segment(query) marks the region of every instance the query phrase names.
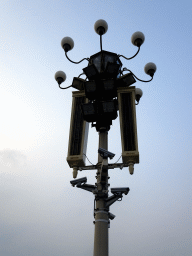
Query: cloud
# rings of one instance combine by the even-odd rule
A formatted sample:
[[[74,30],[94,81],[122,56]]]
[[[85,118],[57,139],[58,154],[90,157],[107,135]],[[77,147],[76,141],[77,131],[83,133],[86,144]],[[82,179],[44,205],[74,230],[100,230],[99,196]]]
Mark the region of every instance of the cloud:
[[[26,156],[19,151],[15,150],[7,149],[5,149],[0,151],[0,162],[3,166],[8,167],[21,167],[25,166],[26,162]]]

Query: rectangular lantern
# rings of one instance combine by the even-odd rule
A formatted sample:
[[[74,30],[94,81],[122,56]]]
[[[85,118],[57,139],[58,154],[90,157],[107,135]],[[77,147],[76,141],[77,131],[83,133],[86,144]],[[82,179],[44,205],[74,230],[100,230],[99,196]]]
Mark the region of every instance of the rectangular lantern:
[[[135,97],[135,87],[133,86],[131,87],[126,88],[124,87],[118,88],[117,92],[118,96],[119,111],[120,127],[121,131],[122,153],[122,157],[123,163],[139,163],[139,154],[138,150],[137,131],[136,118]]]
[[[85,93],[81,91],[76,91],[71,93],[73,98],[72,103],[71,119],[70,126],[69,140],[68,151],[67,161],[69,165],[71,168],[76,167],[81,167],[85,166],[85,157],[87,146],[89,123],[83,120],[83,114],[81,109],[81,105],[88,102],[88,100],[85,96]]]

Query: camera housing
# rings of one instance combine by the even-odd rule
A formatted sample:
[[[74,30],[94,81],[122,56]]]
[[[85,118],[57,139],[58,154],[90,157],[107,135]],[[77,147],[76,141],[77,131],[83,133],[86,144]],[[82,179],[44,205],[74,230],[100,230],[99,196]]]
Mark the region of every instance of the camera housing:
[[[109,219],[113,220],[116,216],[117,215],[111,214],[113,213],[108,212]]]
[[[76,185],[77,186],[81,186],[81,185],[86,183],[87,181],[87,177],[83,177],[83,178],[76,179],[71,181],[70,182],[73,187]]]
[[[115,188],[111,188],[111,193],[115,195],[116,194],[123,194],[123,192],[126,196],[127,195],[130,189],[128,188],[130,187],[119,187]]]
[[[116,155],[115,154],[106,150],[102,148],[100,148],[99,147],[98,152],[104,159],[107,159],[109,157],[110,159],[114,159],[112,158]]]

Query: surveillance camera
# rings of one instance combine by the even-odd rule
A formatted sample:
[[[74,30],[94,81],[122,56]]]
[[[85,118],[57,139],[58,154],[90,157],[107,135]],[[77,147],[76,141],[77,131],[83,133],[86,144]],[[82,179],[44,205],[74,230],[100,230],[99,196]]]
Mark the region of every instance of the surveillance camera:
[[[145,37],[143,33],[138,31],[139,32],[136,32],[132,35],[131,40],[132,44],[138,47],[139,47],[144,43],[145,39]]]
[[[109,212],[108,214],[109,218],[109,219],[113,220],[116,216],[113,214]]]
[[[61,45],[65,52],[67,52],[73,49],[74,45],[74,42],[72,38],[68,37],[64,37],[61,41]]]
[[[145,73],[151,76],[152,78],[154,76],[154,72],[155,73],[157,68],[155,64],[151,62],[149,63],[147,63],[144,68]]]
[[[142,98],[143,92],[140,88],[136,88],[135,91],[135,98],[137,102],[137,105],[139,103],[141,96]]]
[[[106,21],[101,19],[97,21],[96,21],[94,25],[94,29],[97,34],[102,35],[106,33],[108,29],[108,25]]]
[[[71,183],[74,188],[75,185],[79,186],[83,183],[86,183],[87,181],[87,177],[83,177],[83,178],[76,179],[69,182]]]
[[[62,71],[57,71],[55,74],[55,79],[58,83],[59,85],[66,80],[66,74]]]
[[[108,156],[111,160],[115,155],[115,154],[106,150],[102,148],[99,148],[98,151],[98,152],[105,160]]]
[[[123,194],[127,195],[130,189],[127,187],[118,187],[120,188],[116,187],[118,188],[111,188],[111,193],[116,194],[120,194],[125,193]]]

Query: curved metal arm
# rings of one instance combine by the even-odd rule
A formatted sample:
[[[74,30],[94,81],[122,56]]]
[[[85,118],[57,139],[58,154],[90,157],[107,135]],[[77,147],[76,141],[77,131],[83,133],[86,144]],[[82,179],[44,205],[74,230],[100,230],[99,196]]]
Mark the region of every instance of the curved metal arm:
[[[85,75],[85,73],[81,73],[78,77],[78,78],[83,75]]]
[[[67,87],[63,88],[59,85],[59,88],[62,89],[67,89],[71,87],[73,86],[71,85]]]
[[[83,75],[85,75],[86,76],[85,81],[88,79],[85,73],[81,73],[78,77],[78,78]]]
[[[86,154],[83,153],[84,156],[85,154],[85,156],[89,162],[89,163],[93,165],[90,161],[86,155]]]
[[[147,80],[142,80],[135,76],[132,72],[132,71],[126,68],[124,68],[123,71],[128,71],[138,80],[142,82],[149,82],[153,80],[153,76],[150,80],[145,81]]]
[[[89,60],[89,58],[84,58],[78,62],[75,62],[69,59],[68,55],[67,57],[67,52],[65,52],[65,55],[67,59],[71,62],[75,64],[79,64],[80,63],[84,60],[90,61]]]
[[[116,162],[113,164],[115,164],[119,161],[122,156],[121,154],[120,156]]]
[[[132,59],[133,58],[139,53],[140,49],[140,47],[138,47],[138,50],[135,55],[129,58],[126,57],[122,55],[118,55],[118,57],[122,57],[128,60]]]

